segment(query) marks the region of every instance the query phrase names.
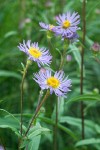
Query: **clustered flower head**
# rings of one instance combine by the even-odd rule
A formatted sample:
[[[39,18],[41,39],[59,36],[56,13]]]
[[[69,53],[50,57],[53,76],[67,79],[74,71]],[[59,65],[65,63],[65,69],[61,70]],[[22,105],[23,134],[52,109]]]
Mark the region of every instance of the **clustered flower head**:
[[[34,78],[33,79],[38,83],[42,90],[46,89],[50,89],[50,94],[54,93],[53,92],[59,97],[61,96],[66,97],[65,94],[69,91],[70,91],[71,84],[71,80],[69,79],[67,78],[69,77],[65,77],[65,75],[63,71],[58,71],[57,73],[57,70],[53,76],[52,73],[50,70],[47,70],[44,72],[39,71],[39,73],[35,73],[34,76]]]
[[[46,65],[44,64],[49,65],[51,62],[52,56],[50,55],[49,50],[46,50],[46,48],[39,48],[38,43],[38,42],[31,43],[31,42],[29,39],[25,44],[25,42],[24,40],[22,44],[20,43],[18,47],[21,51],[25,52],[28,56],[28,60],[29,59],[33,61],[37,62],[38,66],[41,67],[41,65]]]
[[[42,22],[39,23],[41,27],[47,30],[54,32],[56,36],[57,36],[61,35],[62,39],[67,39],[73,42],[77,40],[79,37],[77,33],[77,30],[81,29],[78,27],[78,25],[80,22],[80,17],[77,12],[72,13],[72,14],[69,12],[65,13],[67,14],[61,14],[63,15],[56,16],[57,26],[55,26],[51,25],[51,26]]]

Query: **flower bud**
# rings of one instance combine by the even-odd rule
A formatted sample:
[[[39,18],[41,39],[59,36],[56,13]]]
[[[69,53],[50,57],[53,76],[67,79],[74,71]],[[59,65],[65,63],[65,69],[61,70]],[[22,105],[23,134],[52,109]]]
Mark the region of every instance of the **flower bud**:
[[[41,68],[40,71],[41,73],[45,73],[46,71],[46,69],[45,68]]]
[[[100,51],[100,44],[96,42],[95,44],[94,42],[91,48],[94,53],[96,53]]]
[[[67,55],[66,58],[67,62],[70,62],[72,60],[72,56],[71,55]]]

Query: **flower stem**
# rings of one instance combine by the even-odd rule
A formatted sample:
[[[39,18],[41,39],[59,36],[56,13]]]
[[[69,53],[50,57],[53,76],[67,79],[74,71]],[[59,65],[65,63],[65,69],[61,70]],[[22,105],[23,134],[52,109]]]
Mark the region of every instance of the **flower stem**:
[[[58,149],[57,144],[58,143],[57,140],[58,127],[58,98],[56,98],[56,116],[55,120],[54,133],[54,150],[57,150]]]
[[[23,120],[22,116],[23,110],[23,87],[25,78],[29,64],[30,64],[28,59],[26,65],[26,66],[24,70],[22,79],[21,84],[21,95],[20,106],[21,120],[21,126],[20,131],[22,136],[22,128]]]
[[[63,67],[65,62],[66,52],[67,48],[66,50],[66,43],[64,43],[64,48],[63,53],[61,58],[61,62],[60,65],[59,70],[62,70]],[[66,42],[65,40],[64,42]],[[68,44],[68,43],[67,42],[67,44]]]
[[[58,148],[57,148],[57,144],[58,142],[57,142],[57,132],[58,132],[58,98],[56,99],[56,118],[55,118],[55,127],[54,127],[54,150],[57,150]],[[66,57],[66,50],[68,49],[66,48],[66,41],[64,41],[64,50],[63,50],[63,53],[61,58],[61,63],[60,64],[59,70],[62,70],[65,62],[65,57]],[[67,44],[68,44],[68,43]],[[68,45],[67,45],[68,46]]]
[[[57,129],[58,119],[58,109],[57,111],[58,107],[58,99],[56,97],[56,114],[55,123],[53,127],[53,149],[56,150],[57,150],[57,131],[58,127]],[[49,46],[52,51],[52,55],[53,54],[55,49],[53,44],[52,43],[50,38],[49,37],[48,42]],[[51,64],[55,64],[55,62],[56,64],[55,59],[53,59],[53,63]],[[62,59],[62,58],[61,57],[61,59]]]
[[[38,101],[36,109],[35,113],[37,110],[39,105],[43,95],[43,91],[41,89],[40,91],[40,95],[39,93]]]
[[[32,124],[36,118],[39,111],[41,107],[47,99],[50,94],[50,91],[48,89],[43,99],[39,105],[38,104],[38,108],[37,108],[35,113],[32,118],[27,130],[25,134],[25,137],[27,135],[32,125]]]
[[[82,43],[83,43],[81,55],[81,69],[80,84],[80,93],[82,96],[83,92],[83,80],[84,76],[83,78],[84,74],[84,69],[83,71],[84,67],[83,69],[84,65],[84,48],[85,42],[86,28],[86,0],[83,0],[83,5],[82,3],[83,7],[82,9],[83,23],[83,34]],[[81,103],[81,111],[82,125],[82,138],[83,140],[85,136],[84,131],[84,104],[82,100]]]

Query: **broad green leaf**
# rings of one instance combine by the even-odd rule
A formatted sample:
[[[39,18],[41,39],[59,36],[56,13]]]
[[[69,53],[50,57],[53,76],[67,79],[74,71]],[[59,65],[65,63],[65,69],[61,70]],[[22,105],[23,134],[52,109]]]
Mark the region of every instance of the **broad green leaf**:
[[[0,118],[0,128],[8,128],[15,132],[16,135],[19,136],[20,136],[19,131],[18,133],[19,124],[16,123],[16,121],[9,118],[10,119],[4,118]]]
[[[78,63],[79,67],[80,69],[81,67],[81,57],[79,49],[74,45],[76,44],[72,44],[68,47],[71,49],[77,63]]]
[[[73,96],[75,97],[70,99],[65,103],[67,104],[71,102],[84,101],[92,101],[90,100],[96,101],[100,101],[100,95],[98,94],[99,95],[95,94],[82,94],[84,95]]]
[[[31,150],[38,150],[39,148],[40,141],[41,139],[41,135],[39,135],[35,137],[27,144],[29,145],[27,145],[25,150],[28,150],[26,149]]]
[[[13,131],[14,131],[17,136],[20,136],[19,129],[20,131],[20,124],[19,120],[15,118],[12,114],[7,111],[3,109],[0,109],[0,115],[1,113],[0,120],[0,128],[9,128]]]
[[[85,133],[89,138],[91,134],[92,135],[93,135],[97,133],[99,134],[100,132],[100,126],[94,122],[90,120],[85,119],[84,124],[85,122]],[[60,118],[60,123],[68,123],[70,125],[77,127],[78,131],[79,129],[81,133],[81,126],[82,122],[81,118],[76,118],[68,116],[64,116]]]
[[[38,141],[37,144],[38,144],[36,148],[38,148],[38,146],[40,142],[40,137],[41,137],[41,134],[44,134],[51,131],[49,129],[41,127],[41,125],[39,124],[39,122],[35,126],[31,127],[31,129],[29,131],[27,136],[27,138],[24,138],[21,144],[20,148],[23,148],[26,147],[27,148],[28,145],[28,149],[29,147],[33,147],[32,141],[34,143],[34,141],[37,142],[35,140],[36,138],[39,139],[39,141]],[[37,137],[38,137],[38,138]],[[39,142],[39,143],[38,142]],[[30,146],[29,146],[30,145]],[[36,150],[37,150],[37,149]]]
[[[9,116],[15,120],[17,121],[15,122],[18,122],[20,124],[19,120],[12,114],[7,111],[3,109],[0,109],[1,113],[3,113],[3,117],[4,115],[6,119],[8,116]],[[5,116],[5,114],[6,114],[6,115]]]
[[[75,146],[78,147],[78,146],[89,145],[100,144],[100,139],[92,138],[83,140],[77,142]]]
[[[25,138],[21,141],[20,148],[20,149],[25,148],[31,140],[27,139],[29,138]]]
[[[86,41],[89,46],[92,46],[93,45],[93,41],[92,40],[87,37],[89,36],[86,36]]]
[[[18,73],[10,71],[2,70],[0,70],[0,77],[13,77],[18,79],[21,80],[21,75],[18,74]]]
[[[60,129],[65,132],[69,135],[75,140],[77,140],[77,136],[72,132],[74,131],[72,131],[68,128],[58,123],[58,125],[57,125],[59,129]],[[41,120],[49,124],[54,125],[55,125],[55,122],[52,120],[48,118],[44,117],[39,117]]]
[[[0,55],[0,59],[1,63],[4,59],[6,59],[10,57],[19,57],[17,56],[21,55],[19,51],[16,50],[18,49],[14,49],[11,53],[2,53],[1,57]]]
[[[74,131],[72,131],[68,128],[64,126],[59,123],[58,124],[58,128],[65,132],[69,135],[75,140],[79,139],[77,137],[73,132]],[[42,120],[42,121],[54,126],[55,125],[55,121],[45,117],[40,117],[38,118]],[[23,114],[23,116],[27,117],[31,117],[33,115],[29,114]],[[31,130],[35,131],[33,130],[37,129],[38,129],[38,128],[36,125],[35,127],[31,129],[29,133],[31,133]],[[15,116],[19,116],[17,113]]]
[[[50,132],[50,130],[46,128],[41,127],[40,123],[39,125],[38,123],[35,127],[33,126],[29,132],[28,137],[28,139],[32,139],[34,137],[38,135],[43,134],[46,132]]]

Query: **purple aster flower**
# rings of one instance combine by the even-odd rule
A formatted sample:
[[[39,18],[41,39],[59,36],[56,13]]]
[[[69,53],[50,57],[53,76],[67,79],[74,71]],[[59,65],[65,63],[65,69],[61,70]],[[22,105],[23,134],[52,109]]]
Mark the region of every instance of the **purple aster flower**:
[[[43,29],[47,30],[52,31],[55,26],[50,24],[46,24],[42,22],[39,23],[39,24]]]
[[[4,147],[0,145],[0,150],[4,150]]]
[[[34,76],[36,78],[33,78],[39,85],[43,91],[45,89],[50,89],[50,94],[54,93],[53,92],[59,97],[61,96],[66,97],[65,94],[69,91],[71,90],[69,89],[71,86],[71,80],[66,77],[65,76],[64,72],[62,71],[55,72],[54,76],[51,75],[51,71],[50,70],[46,70],[46,71],[44,74],[43,72],[35,73]]]
[[[38,66],[41,67],[41,65],[45,65],[43,64],[49,65],[51,62],[52,57],[49,52],[50,51],[45,49],[47,48],[39,48],[38,43],[38,42],[31,43],[31,40],[28,40],[25,44],[25,42],[24,40],[22,44],[20,43],[18,47],[21,51],[25,52],[28,56],[28,60],[29,59],[33,61],[37,62]]]
[[[77,33],[73,33],[70,37],[68,34],[64,37],[62,37],[62,39],[66,38],[70,40],[71,43],[79,41],[79,39],[78,41],[79,35]]]
[[[55,31],[56,35],[62,35],[62,38],[68,38],[69,40],[75,38],[76,38],[77,34],[76,35],[76,31],[80,29],[78,26],[78,25],[80,22],[80,17],[77,12],[75,12],[72,14],[69,12],[65,13],[67,14],[63,14],[56,17],[57,22],[58,26],[56,26],[52,29],[54,33]]]

